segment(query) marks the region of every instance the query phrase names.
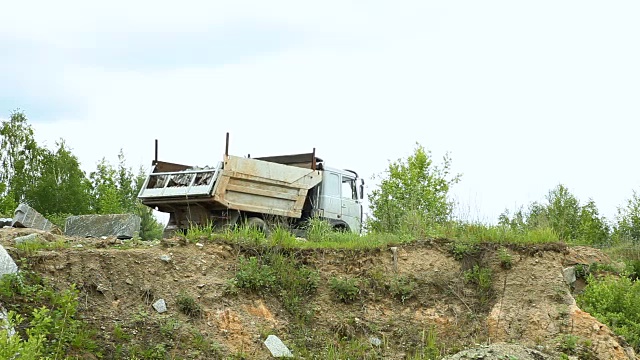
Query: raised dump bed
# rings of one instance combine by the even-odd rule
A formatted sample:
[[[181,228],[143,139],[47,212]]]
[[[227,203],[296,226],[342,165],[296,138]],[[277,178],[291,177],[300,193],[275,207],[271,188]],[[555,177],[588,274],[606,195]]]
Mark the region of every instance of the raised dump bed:
[[[173,214],[178,224],[183,224],[185,219],[189,222],[200,223],[220,216],[219,211],[234,210],[245,213],[255,213],[300,218],[307,198],[307,191],[322,182],[322,171],[304,167],[299,164],[290,165],[274,162],[275,158],[254,159],[225,155],[224,161],[219,163],[215,168],[200,168],[177,164],[156,161],[152,171],[148,176],[138,196],[145,205]]]

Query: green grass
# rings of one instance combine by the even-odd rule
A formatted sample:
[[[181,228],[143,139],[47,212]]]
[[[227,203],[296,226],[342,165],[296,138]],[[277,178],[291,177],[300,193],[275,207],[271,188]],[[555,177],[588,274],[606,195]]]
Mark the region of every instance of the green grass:
[[[316,270],[301,264],[294,257],[276,253],[267,253],[259,257],[240,258],[239,268],[233,281],[234,286],[240,289],[245,289],[249,291],[266,293],[278,297],[282,302],[286,310],[303,322],[310,320],[313,315],[311,310],[307,308],[305,301],[312,294],[316,292],[320,279],[319,274]]]
[[[203,311],[201,305],[190,295],[183,291],[181,291],[178,295],[176,299],[176,303],[180,311],[184,313],[184,314],[193,318],[197,318],[202,316]]]
[[[26,241],[15,245],[15,248],[21,251],[26,255],[32,255],[38,251],[45,250],[57,250],[67,248],[71,246],[63,240],[56,240],[51,242],[42,240],[38,238],[36,239],[38,240]]]
[[[243,245],[268,245],[294,249],[373,249],[410,243],[422,237],[414,234],[418,230],[404,233],[382,233],[370,232],[362,234],[357,234],[352,232],[334,231],[326,221],[311,219],[308,223],[306,230],[306,238],[302,239],[295,236],[284,226],[276,225],[267,236],[262,232],[254,228],[241,225],[227,228],[222,231],[216,231],[211,225],[201,226],[194,226],[187,231],[185,236],[190,242],[220,240]],[[468,245],[480,243],[515,244],[528,245],[560,242],[558,235],[551,228],[544,228],[521,230],[515,230],[507,226],[478,223],[456,222],[452,221],[444,224],[434,224],[417,232],[428,238],[453,240]],[[640,247],[637,255],[640,260]],[[457,249],[464,253],[463,248]]]
[[[432,232],[434,237],[444,238],[454,240],[460,240],[477,243],[484,242],[503,244],[509,243],[514,244],[535,244],[559,242],[559,237],[551,228],[545,228],[517,231],[507,226],[493,225],[488,225],[480,223],[468,223],[452,222],[447,224],[436,225]]]

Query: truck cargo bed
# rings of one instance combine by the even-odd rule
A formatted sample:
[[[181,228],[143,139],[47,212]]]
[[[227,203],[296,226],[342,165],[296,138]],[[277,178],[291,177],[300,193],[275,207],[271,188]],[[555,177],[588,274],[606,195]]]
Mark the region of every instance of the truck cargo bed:
[[[145,182],[138,196],[144,204],[165,212],[185,212],[185,207],[195,205],[208,211],[220,209],[231,209],[241,211],[299,218],[309,189],[320,183],[322,179],[322,171],[303,167],[287,165],[270,161],[232,156],[225,156],[224,160],[216,168],[208,169],[190,167],[185,165],[157,162]]]

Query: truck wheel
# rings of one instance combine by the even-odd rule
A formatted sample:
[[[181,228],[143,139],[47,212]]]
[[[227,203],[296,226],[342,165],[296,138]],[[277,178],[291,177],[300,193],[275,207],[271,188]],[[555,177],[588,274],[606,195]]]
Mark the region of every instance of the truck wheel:
[[[247,218],[246,224],[247,226],[256,228],[258,230],[264,233],[265,236],[269,236],[269,232],[268,227],[264,220],[260,218],[256,217],[252,217],[248,219]]]
[[[349,230],[348,226],[344,224],[338,224],[333,227],[333,231],[340,232],[348,232]]]

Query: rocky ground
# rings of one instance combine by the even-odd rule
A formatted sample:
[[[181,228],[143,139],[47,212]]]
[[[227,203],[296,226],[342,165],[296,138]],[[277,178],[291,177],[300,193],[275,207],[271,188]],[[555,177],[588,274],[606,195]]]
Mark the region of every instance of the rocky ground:
[[[358,345],[367,358],[405,359],[433,344],[426,338],[435,337],[435,346],[450,359],[559,359],[567,334],[576,338],[578,343],[570,356],[577,359],[636,359],[633,351],[606,326],[577,307],[570,285],[563,275],[569,266],[611,261],[597,249],[582,247],[569,248],[560,244],[507,247],[510,265],[505,266],[496,246],[487,246],[478,252],[456,259],[450,250],[450,242],[443,240],[420,241],[394,249],[352,250],[284,250],[302,264],[318,271],[320,276],[317,292],[301,303],[313,314],[304,327],[287,309],[282,298],[270,293],[230,289],[230,281],[236,276],[240,257],[259,256],[266,250],[216,241],[193,243],[177,238],[147,243],[130,240],[74,238],[37,230],[8,228],[0,230],[0,242],[15,259],[22,260],[62,288],[75,283],[81,294],[81,316],[98,331],[98,337],[105,350],[105,358],[116,358],[117,348],[124,342],[169,344],[170,355],[188,358],[208,358],[189,346],[180,346],[180,333],[195,333],[220,349],[218,353],[251,359],[267,359],[272,357],[264,343],[268,335],[276,335],[300,358],[321,358],[330,352],[327,348]],[[347,304],[338,300],[330,287],[331,278],[367,279],[355,301]],[[16,238],[33,233],[42,241],[63,243],[59,248],[25,253],[16,249]],[[492,270],[488,287],[482,287],[465,278],[464,271],[474,269],[475,264]],[[187,294],[203,309],[199,317],[190,317],[178,310],[178,298]],[[408,280],[403,296],[389,291],[388,285],[396,279]],[[168,310],[160,313],[152,306],[161,298]]]

